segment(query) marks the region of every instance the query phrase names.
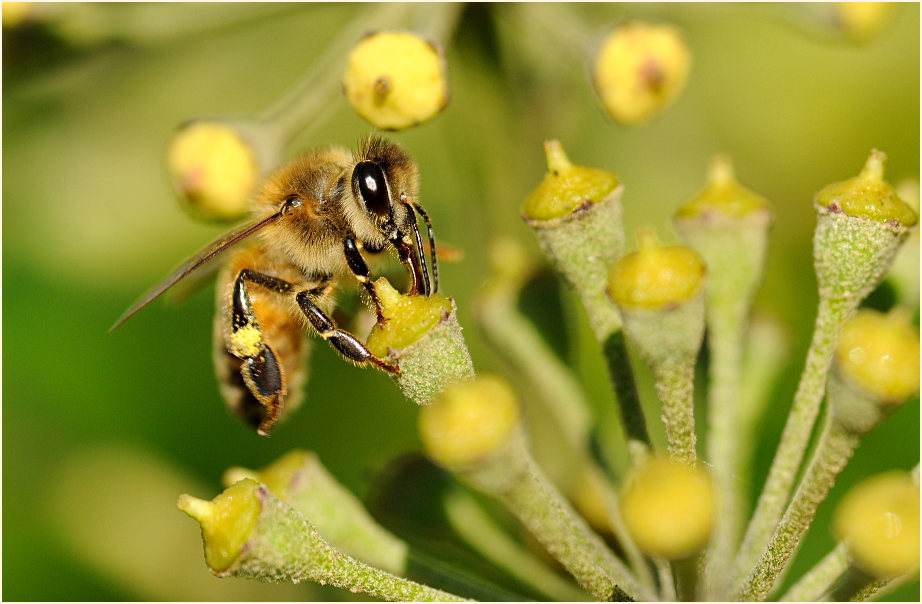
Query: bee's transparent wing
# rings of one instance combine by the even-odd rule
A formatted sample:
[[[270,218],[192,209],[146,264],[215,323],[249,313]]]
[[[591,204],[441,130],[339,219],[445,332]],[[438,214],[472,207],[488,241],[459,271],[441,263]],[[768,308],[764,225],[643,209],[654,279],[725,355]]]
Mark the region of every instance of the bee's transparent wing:
[[[140,296],[136,302],[124,312],[109,330],[113,331],[144,307],[173,286],[230,247],[278,220],[283,215],[281,210],[269,216],[252,221],[222,236],[208,245],[183,263],[161,282]]]

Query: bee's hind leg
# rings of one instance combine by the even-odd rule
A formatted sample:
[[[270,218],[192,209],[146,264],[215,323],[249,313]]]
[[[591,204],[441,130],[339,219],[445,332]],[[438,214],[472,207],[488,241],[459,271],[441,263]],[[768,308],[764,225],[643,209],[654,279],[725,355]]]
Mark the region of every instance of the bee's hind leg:
[[[238,274],[234,283],[231,305],[231,333],[228,342],[228,352],[241,359],[240,374],[245,384],[254,397],[265,408],[265,412],[257,428],[258,433],[265,436],[277,420],[286,396],[286,383],[283,370],[275,352],[265,340],[252,307],[246,284],[250,282],[280,293],[292,292],[293,286],[286,281],[247,269],[242,269]]]
[[[296,296],[296,300],[302,311],[318,334],[326,340],[347,359],[357,364],[363,365],[370,364],[390,373],[399,373],[399,368],[380,359],[370,352],[364,344],[355,336],[338,328],[333,321],[314,301],[326,293],[326,285],[314,289],[301,291]]]

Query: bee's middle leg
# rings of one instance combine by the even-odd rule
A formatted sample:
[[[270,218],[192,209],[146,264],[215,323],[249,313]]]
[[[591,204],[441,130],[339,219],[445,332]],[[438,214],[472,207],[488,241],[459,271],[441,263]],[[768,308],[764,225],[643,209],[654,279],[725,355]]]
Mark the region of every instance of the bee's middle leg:
[[[322,285],[313,289],[300,291],[296,296],[296,300],[301,310],[318,334],[326,340],[347,359],[361,365],[371,364],[390,373],[399,373],[399,368],[378,358],[354,335],[338,328],[334,322],[318,305],[316,301],[325,295],[328,289],[327,285]]]

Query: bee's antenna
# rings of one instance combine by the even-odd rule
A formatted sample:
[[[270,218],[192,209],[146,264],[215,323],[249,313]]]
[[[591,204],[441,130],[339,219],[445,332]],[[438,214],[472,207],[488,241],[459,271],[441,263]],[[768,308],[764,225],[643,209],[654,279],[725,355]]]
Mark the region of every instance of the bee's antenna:
[[[412,206],[417,213],[422,216],[426,225],[429,240],[433,282],[432,293],[438,292],[438,270],[436,258],[436,251],[433,231],[429,217],[422,207],[416,204]],[[422,248],[418,231],[417,229],[417,239],[419,247],[419,252],[422,256]],[[421,262],[425,268],[425,262],[421,259]]]

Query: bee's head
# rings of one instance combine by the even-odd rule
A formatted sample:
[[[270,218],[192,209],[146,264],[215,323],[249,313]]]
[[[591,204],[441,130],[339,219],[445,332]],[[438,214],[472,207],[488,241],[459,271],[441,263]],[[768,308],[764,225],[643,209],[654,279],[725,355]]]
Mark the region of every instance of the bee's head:
[[[418,172],[415,162],[396,144],[377,137],[370,137],[360,148],[354,158],[355,162],[351,178],[352,196],[374,228],[372,233],[355,232],[367,244],[378,247],[388,244],[392,245],[413,274],[414,287],[418,284],[421,291],[428,294],[431,289],[423,255],[416,211],[421,211],[417,202]]]

